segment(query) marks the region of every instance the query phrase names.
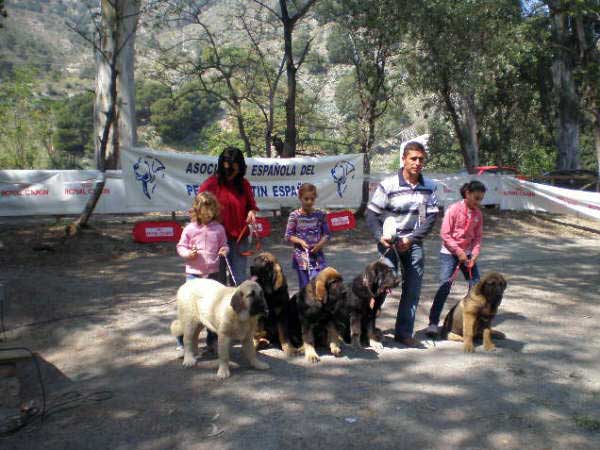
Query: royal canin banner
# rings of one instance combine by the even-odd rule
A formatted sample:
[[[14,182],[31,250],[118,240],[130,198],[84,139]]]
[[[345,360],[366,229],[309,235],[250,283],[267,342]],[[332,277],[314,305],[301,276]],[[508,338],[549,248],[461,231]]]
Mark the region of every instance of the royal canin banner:
[[[101,174],[95,170],[0,170],[0,216],[68,215],[76,215],[81,213]],[[153,212],[152,208],[124,209],[125,190],[120,171],[106,171],[105,176],[105,186],[94,212],[98,214]]]
[[[318,197],[316,206],[322,208],[357,208],[361,201],[363,173],[363,154],[348,154],[346,155],[319,157],[301,157],[288,159],[270,158],[246,158],[246,177],[250,183],[259,208],[265,210],[299,206],[298,189],[303,182],[310,182],[317,187]],[[146,148],[134,148],[122,152],[121,157],[123,178],[126,192],[126,206],[134,208],[146,208],[151,206],[154,211],[188,210],[202,183],[217,170],[217,156],[159,151]]]

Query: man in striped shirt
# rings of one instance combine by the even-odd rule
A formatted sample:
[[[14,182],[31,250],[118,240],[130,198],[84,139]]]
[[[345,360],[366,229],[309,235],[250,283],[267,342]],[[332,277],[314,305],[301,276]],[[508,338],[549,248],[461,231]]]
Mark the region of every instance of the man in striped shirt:
[[[422,172],[426,154],[424,146],[418,142],[413,141],[406,144],[402,157],[403,166],[396,175],[386,178],[379,184],[368,205],[367,214],[367,224],[378,243],[378,250],[384,262],[398,272],[399,267],[402,273],[402,292],[395,325],[395,341],[409,347],[423,348],[422,344],[413,337],[415,315],[420,296],[424,267],[423,240],[433,228],[439,211],[436,193],[437,186],[433,181],[423,177]]]

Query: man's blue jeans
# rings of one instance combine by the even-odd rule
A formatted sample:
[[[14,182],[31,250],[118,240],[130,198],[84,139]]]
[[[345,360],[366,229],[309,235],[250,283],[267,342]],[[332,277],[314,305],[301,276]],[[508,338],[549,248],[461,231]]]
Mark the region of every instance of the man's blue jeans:
[[[378,249],[383,258],[385,263],[394,269],[397,274],[399,269],[402,274],[402,291],[395,326],[395,339],[405,339],[413,336],[416,311],[419,301],[423,275],[424,271],[424,254],[422,245],[413,243],[410,249],[401,253],[393,250],[394,248],[386,248],[379,242]]]
[[[433,324],[438,325],[439,319],[453,283],[450,279],[459,263],[458,257],[451,254],[439,253],[440,267],[440,285],[436,293],[429,315],[429,324]],[[469,289],[479,281],[480,277],[477,265],[476,263],[471,270],[471,276],[469,276],[469,271],[463,264],[459,267],[469,285]]]

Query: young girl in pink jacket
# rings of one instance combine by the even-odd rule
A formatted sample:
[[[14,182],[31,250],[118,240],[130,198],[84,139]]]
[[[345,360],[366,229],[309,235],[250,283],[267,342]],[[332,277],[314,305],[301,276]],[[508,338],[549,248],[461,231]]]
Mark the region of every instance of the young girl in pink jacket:
[[[429,325],[426,330],[427,335],[437,335],[439,331],[438,324],[440,316],[454,280],[452,279],[458,266],[469,284],[469,289],[478,282],[480,278],[476,262],[479,256],[482,236],[483,220],[482,214],[479,208],[486,192],[485,186],[477,180],[472,180],[461,187],[460,192],[463,200],[450,205],[445,213],[440,233],[442,240],[442,245],[440,253],[440,285],[435,296],[429,315]]]
[[[197,195],[190,210],[191,221],[183,230],[177,246],[177,252],[186,261],[186,280],[197,278],[210,278],[223,283],[223,276],[220,272],[220,256],[225,257],[229,251],[225,229],[218,221],[219,217],[219,204],[215,196],[209,192],[203,192]],[[213,350],[217,340],[217,334],[207,330],[208,335],[206,341],[209,350]],[[176,337],[178,342],[177,353],[183,358],[183,336]]]

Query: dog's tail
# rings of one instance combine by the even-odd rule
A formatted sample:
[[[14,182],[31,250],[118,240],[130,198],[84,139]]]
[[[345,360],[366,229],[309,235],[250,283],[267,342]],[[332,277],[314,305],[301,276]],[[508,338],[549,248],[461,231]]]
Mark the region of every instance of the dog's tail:
[[[183,329],[180,321],[178,320],[174,320],[171,324],[170,329],[172,336],[176,337],[181,336],[183,336]]]

